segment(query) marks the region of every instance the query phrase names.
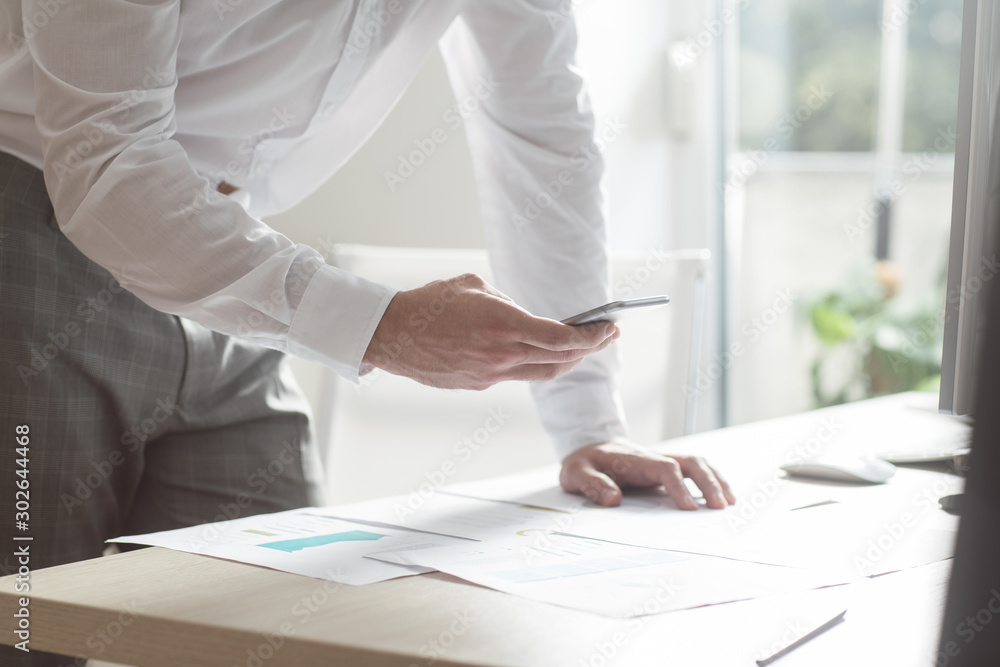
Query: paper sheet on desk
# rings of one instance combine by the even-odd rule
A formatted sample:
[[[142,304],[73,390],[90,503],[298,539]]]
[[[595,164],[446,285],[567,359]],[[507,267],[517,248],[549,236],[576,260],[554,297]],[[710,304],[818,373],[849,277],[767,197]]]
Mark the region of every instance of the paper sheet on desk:
[[[431,567],[474,583],[522,597],[570,608],[621,618],[638,616],[746,599],[843,583],[843,579],[803,570],[637,547],[538,531],[502,540],[474,543],[436,535],[413,534],[388,540],[368,556],[390,562]]]
[[[918,470],[900,469],[891,484],[863,487],[843,487],[834,491],[839,502],[794,510],[762,511],[749,515],[735,507],[716,512],[647,514],[641,521],[622,516],[612,521],[577,522],[569,533],[648,547],[715,555],[764,563],[801,567],[820,568],[846,576],[869,576],[939,561],[951,557],[959,519],[938,509],[937,497],[961,488],[961,480],[948,475]]]
[[[949,561],[914,568],[844,587],[844,607],[848,610],[845,622],[798,647],[775,663],[775,667],[815,667],[819,665],[882,666],[943,666],[946,662],[938,652],[941,620],[944,615],[951,565]]]
[[[550,532],[565,531],[573,525],[573,515],[568,512],[438,493],[427,496],[403,495],[331,507],[314,508],[308,511],[315,514],[382,525],[398,526],[410,529],[478,540],[500,539],[515,536],[519,531],[543,529]]]
[[[313,515],[302,509],[250,517],[137,536],[126,536],[113,539],[108,542],[150,545],[221,558],[352,585],[360,585],[432,571],[428,568],[397,565],[364,558],[365,554],[377,548],[377,542],[409,532],[397,529],[383,528],[375,529],[366,525]]]
[[[842,586],[772,596],[730,604],[710,606],[669,615],[636,619],[628,625],[639,629],[624,632],[628,640],[615,655],[613,665],[668,665],[672,667],[749,667],[796,642],[846,609],[845,621],[808,640],[773,663],[771,667],[945,667],[938,659],[937,646],[951,560]],[[585,665],[598,653],[595,642],[584,642],[568,664]]]
[[[962,479],[947,474],[901,468],[888,485],[859,485],[788,480],[775,476],[771,484],[742,495],[736,505],[725,510],[678,511],[670,499],[658,492],[629,492],[622,507],[600,508],[575,495],[566,493],[553,484],[549,471],[541,470],[532,474],[444,487],[441,492],[556,508],[568,513],[562,517],[559,532],[641,546],[796,567],[822,567],[841,576],[869,576],[950,558],[958,519],[938,509],[937,497],[962,490]]]
[[[595,506],[578,496],[565,493],[558,489],[547,488],[531,494],[535,501],[545,501],[545,506],[527,505],[439,493],[417,499],[405,495],[344,505],[310,509],[311,513],[349,520],[401,527],[443,535],[486,541],[509,538],[528,531],[541,531],[550,533],[583,534],[600,539],[608,529],[618,542],[632,543],[622,537],[621,529],[640,534],[662,527],[673,535],[680,531],[697,530],[699,526],[728,526],[732,515],[706,510],[693,513],[679,510],[660,492],[651,491],[628,496],[624,507],[608,508]],[[562,505],[562,511],[547,508]]]

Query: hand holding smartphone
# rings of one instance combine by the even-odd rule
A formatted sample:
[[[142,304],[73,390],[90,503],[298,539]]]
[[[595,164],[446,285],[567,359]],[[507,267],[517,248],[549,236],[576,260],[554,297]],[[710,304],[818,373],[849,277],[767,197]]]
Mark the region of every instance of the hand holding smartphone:
[[[666,295],[657,296],[626,300],[615,301],[562,320],[562,324],[575,325],[581,325],[601,321],[611,321],[616,322],[627,314],[641,310],[659,307],[668,304],[671,299]]]

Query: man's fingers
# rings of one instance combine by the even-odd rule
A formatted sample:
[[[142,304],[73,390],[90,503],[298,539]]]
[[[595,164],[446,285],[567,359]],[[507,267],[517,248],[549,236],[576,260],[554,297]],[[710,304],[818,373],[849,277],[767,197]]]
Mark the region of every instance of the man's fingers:
[[[632,486],[645,487],[662,485],[677,506],[683,510],[695,510],[699,507],[684,483],[685,472],[680,463],[675,459],[650,452],[629,450],[619,451],[601,451],[595,460],[596,467],[612,476],[615,482],[624,486]]]
[[[544,357],[550,357],[554,355],[559,362],[543,361],[534,356],[526,358],[524,363],[512,367],[502,374],[500,381],[512,380],[523,381],[548,381],[567,373],[581,363],[586,356],[602,350],[613,343],[618,336],[610,337],[594,348],[586,350],[579,350],[564,352],[541,351]]]
[[[715,509],[724,509],[728,504],[724,493],[724,489],[714,470],[698,457],[690,457],[684,459],[681,465],[685,474],[693,480],[705,497],[708,507]]]
[[[659,481],[680,510],[696,510],[698,507],[697,503],[691,495],[684,482],[684,474],[679,463],[672,459],[666,458],[660,461],[651,461],[646,464],[651,465],[657,473]]]
[[[559,479],[564,490],[570,493],[582,493],[590,500],[598,504],[610,507],[619,505],[622,497],[622,492],[615,482],[607,475],[599,471],[588,463],[568,468],[564,467]]]
[[[542,382],[554,379],[570,371],[584,361],[582,357],[565,363],[527,363],[509,368],[496,378],[496,381],[517,381]]]
[[[563,488],[570,492],[585,493],[591,500],[599,497],[606,489],[614,488],[613,505],[621,502],[621,487],[663,487],[680,510],[696,510],[699,506],[685,485],[685,478],[690,477],[702,491],[710,508],[722,509],[736,502],[735,494],[722,476],[702,459],[694,456],[668,456],[626,444],[608,442],[582,447],[564,459],[560,478]],[[582,488],[582,482],[589,480],[593,492],[588,492]],[[606,498],[596,501],[611,505]]]
[[[615,333],[617,328],[613,322],[597,322],[585,325],[571,326],[552,320],[527,315],[520,325],[521,342],[526,343],[535,347],[553,351],[562,351],[595,348],[599,343]]]
[[[609,474],[619,485],[644,487],[661,485],[679,508],[685,510],[697,510],[698,504],[689,491],[684,481],[689,476],[702,492],[710,509],[723,509],[735,501],[735,496],[726,481],[701,458],[693,456],[682,456],[672,457],[646,451],[605,451],[600,453],[595,466]]]
[[[731,505],[736,503],[736,496],[730,485],[713,467],[709,466],[710,469],[721,486],[725,497],[728,503]]]
[[[600,341],[597,345],[587,348],[579,348],[564,350],[553,350],[526,344],[522,344],[520,348],[523,354],[523,364],[531,364],[566,363],[582,359],[589,355],[603,350],[620,337],[619,329],[613,329],[612,334]]]

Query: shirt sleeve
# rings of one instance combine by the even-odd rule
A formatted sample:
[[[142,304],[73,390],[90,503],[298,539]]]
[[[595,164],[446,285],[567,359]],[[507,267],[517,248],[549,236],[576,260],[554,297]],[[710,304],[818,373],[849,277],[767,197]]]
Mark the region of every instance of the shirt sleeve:
[[[611,291],[601,184],[604,162],[595,138],[595,121],[582,79],[574,64],[577,36],[570,3],[560,0],[488,0],[469,4],[441,44],[467,131],[481,202],[487,242],[498,287],[535,315],[561,319],[609,301]],[[620,397],[620,364],[615,344],[590,357],[573,371],[553,381],[531,385],[544,424],[562,457],[585,445],[626,438],[627,432]]]
[[[318,251],[290,240],[248,214],[241,205],[211,188],[207,179],[193,168],[175,134],[174,100],[180,25],[180,0],[161,1],[91,0],[61,4],[28,42],[34,70],[37,127],[42,138],[45,180],[61,230],[86,256],[107,270],[127,289],[156,310],[184,316],[217,331],[323,363],[348,379],[356,380],[366,346],[395,291],[326,265]],[[43,0],[23,0],[24,16],[44,13]]]

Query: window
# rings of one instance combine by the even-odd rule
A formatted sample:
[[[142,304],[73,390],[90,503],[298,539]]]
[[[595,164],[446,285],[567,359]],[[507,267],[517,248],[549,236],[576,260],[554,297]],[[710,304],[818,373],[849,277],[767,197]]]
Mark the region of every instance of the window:
[[[730,368],[730,422],[738,423],[873,395],[917,388],[933,388],[940,358],[940,322],[950,211],[962,0],[844,0],[834,3],[811,0],[754,0],[740,12],[738,64],[726,102],[738,108],[735,145],[726,159],[726,226],[739,242],[733,258],[740,269],[730,286],[731,317],[727,337],[745,350]],[[792,300],[794,307],[772,316],[780,299]],[[880,227],[889,242],[878,243]]]

